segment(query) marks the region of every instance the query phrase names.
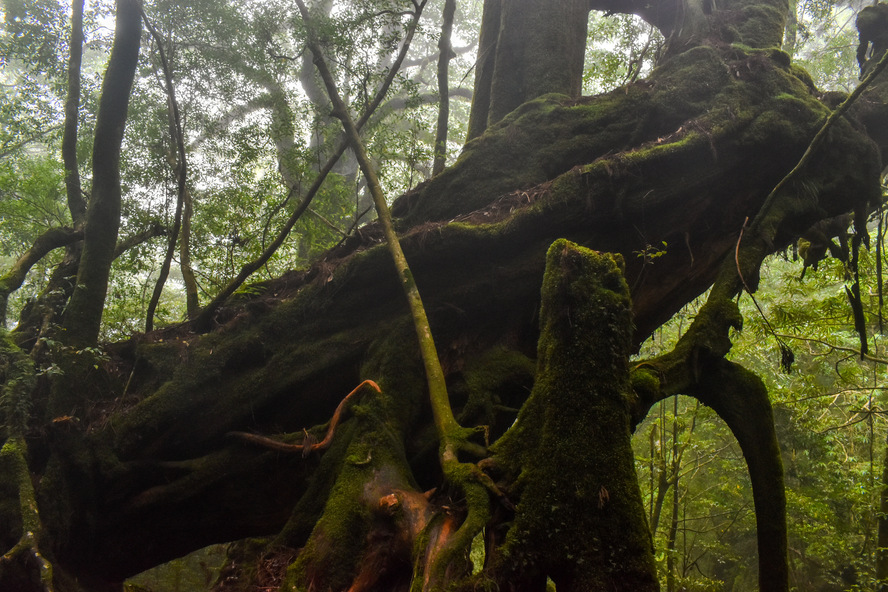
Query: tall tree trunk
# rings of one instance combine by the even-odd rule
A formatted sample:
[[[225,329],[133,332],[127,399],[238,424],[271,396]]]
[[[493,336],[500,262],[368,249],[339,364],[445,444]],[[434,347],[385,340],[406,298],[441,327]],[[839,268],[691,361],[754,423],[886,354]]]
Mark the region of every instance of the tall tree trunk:
[[[182,228],[179,246],[180,266],[186,293],[186,314],[189,320],[196,318],[200,311],[199,290],[195,275],[191,263],[191,237],[193,210],[193,197],[187,186],[183,196],[183,205]]]
[[[673,397],[672,451],[672,458],[671,467],[672,477],[671,481],[672,489],[672,504],[670,525],[667,537],[666,550],[666,556],[667,588],[668,592],[675,592],[676,588],[676,541],[678,529],[679,509],[679,503],[680,499],[679,488],[680,461],[678,439],[679,426],[677,417],[678,413],[678,397]]]
[[[446,163],[447,141],[449,113],[449,79],[448,75],[450,59],[454,56],[451,41],[452,30],[456,7],[456,0],[446,0],[443,12],[441,33],[438,46],[439,50],[439,59],[437,69],[437,76],[439,99],[439,108],[434,149],[433,176],[443,171]]]
[[[163,39],[148,19],[143,11],[141,15],[149,32],[156,42],[160,59],[167,96],[167,104],[168,122],[171,141],[175,150],[176,156],[170,155],[170,160],[177,179],[177,199],[173,227],[169,234],[169,239],[166,253],[162,263],[152,296],[147,307],[146,318],[146,332],[150,332],[153,328],[155,313],[168,275],[179,238],[182,220],[183,207],[187,191],[187,161],[182,127],[178,104],[176,98],[172,72],[163,47]]]
[[[76,286],[65,314],[63,325],[65,332],[63,339],[71,345],[86,346],[95,344],[99,333],[111,266],[114,255],[120,221],[121,194],[119,165],[121,146],[131,90],[138,60],[141,31],[141,0],[117,0],[117,12],[115,38],[104,80],[97,118],[93,154],[93,186],[85,220],[83,251],[78,272]]]
[[[65,106],[65,120],[62,144],[62,156],[65,168],[65,182],[68,207],[75,227],[82,223],[86,210],[86,204],[81,192],[77,148],[80,89],[83,36],[83,18],[84,0],[73,0],[72,5],[71,30],[69,44],[68,80],[67,95]]]
[[[502,7],[502,0],[484,0],[481,27],[479,35],[478,54],[475,65],[475,73],[474,88],[468,126],[467,142],[479,136],[487,129],[490,110],[491,93],[496,57],[496,50],[499,36]]]
[[[565,0],[558,2],[543,0],[485,0],[476,76],[476,85],[470,120],[469,139],[474,138],[523,103],[547,93],[560,93],[575,97],[580,95],[587,33],[589,6],[588,0]]]
[[[797,0],[790,0],[789,2],[784,39],[782,49],[792,57],[794,57],[798,33],[798,29]]]

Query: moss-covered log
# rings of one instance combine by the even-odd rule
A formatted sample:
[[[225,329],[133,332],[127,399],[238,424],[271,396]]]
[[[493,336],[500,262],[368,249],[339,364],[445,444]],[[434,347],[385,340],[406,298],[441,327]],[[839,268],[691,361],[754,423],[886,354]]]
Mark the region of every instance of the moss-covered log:
[[[86,350],[72,350],[69,374],[55,380],[56,404],[49,404],[50,380],[37,380],[27,432],[30,470],[40,477],[37,493],[47,548],[58,570],[96,589],[114,590],[125,577],[210,543],[265,535],[273,541],[259,551],[292,558],[286,580],[300,590],[319,580],[332,587],[404,589],[464,519],[465,500],[445,488],[424,496],[443,482],[419,358],[399,283],[373,224],[310,269],[255,286],[255,295],[234,300],[217,314],[211,332],[199,334],[186,325],[107,346],[107,361]],[[532,386],[545,253],[560,236],[595,250],[623,255],[636,333],[619,347],[622,357],[691,299],[720,281],[706,310],[671,354],[634,367],[631,384],[639,397],[623,412],[617,403],[626,394],[621,364],[603,422],[622,436],[655,400],[679,392],[694,394],[727,416],[745,418],[741,395],[723,401],[710,385],[729,346],[727,328],[738,323],[734,253],[745,219],[755,219],[772,187],[795,165],[828,112],[809,79],[776,47],[783,21],[778,2],[736,0],[705,16],[711,33],[670,54],[648,79],[593,98],[546,95],[524,104],[468,144],[458,163],[398,201],[393,209],[407,259],[423,297],[460,424],[485,426],[493,442],[513,423]],[[864,126],[844,119],[755,230],[744,234],[737,259],[752,290],[762,257],[787,245],[817,221],[852,211],[864,212],[880,198],[885,98],[876,84],[855,113]],[[273,433],[294,444],[326,433],[326,424],[343,397],[365,378],[379,381],[384,395],[365,394],[349,411],[329,450],[306,457],[263,449],[226,436],[230,431]],[[596,577],[541,550],[540,529],[522,518],[506,547],[534,558],[536,574],[550,573],[569,588],[573,578]],[[511,512],[494,494],[487,538],[494,559]],[[613,508],[622,485],[597,487],[587,471],[588,486],[576,501]],[[779,470],[768,447],[746,446],[756,482]],[[767,487],[756,491],[756,509],[772,520],[780,508],[766,502]],[[542,499],[529,477],[518,504]],[[374,541],[399,541],[390,555],[373,555]],[[373,581],[376,564],[399,572]],[[757,403],[756,422],[768,423],[767,408]],[[460,572],[455,558],[446,569]],[[0,541],[19,539],[0,532]]]

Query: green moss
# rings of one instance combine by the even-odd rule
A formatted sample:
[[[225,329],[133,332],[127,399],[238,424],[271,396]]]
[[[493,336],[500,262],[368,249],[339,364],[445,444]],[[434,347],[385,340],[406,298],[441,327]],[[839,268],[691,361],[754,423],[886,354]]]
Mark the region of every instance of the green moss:
[[[512,491],[520,495],[516,516],[502,552],[507,569],[551,575],[556,582],[561,578],[583,581],[591,589],[605,588],[613,577],[622,583],[637,582],[639,590],[652,589],[656,582],[642,505],[635,478],[629,435],[628,399],[629,383],[627,362],[631,343],[631,306],[619,256],[600,254],[559,239],[549,249],[542,291],[537,376],[532,395],[508,433],[493,448],[497,459],[508,467],[520,467],[520,475]]]
[[[11,548],[28,528],[33,530],[33,525],[26,523],[27,514],[22,513],[21,496],[21,488],[26,485],[30,488],[30,482],[23,479],[31,480],[23,459],[22,442],[17,439],[9,439],[0,450],[0,556]]]
[[[262,282],[254,282],[244,285],[232,294],[231,299],[232,302],[240,302],[249,300],[258,296],[260,296],[268,291],[268,285]]]
[[[497,419],[503,406],[521,406],[510,396],[511,392],[532,384],[535,366],[533,361],[522,353],[500,347],[496,347],[469,361],[463,373],[463,378],[467,392],[466,396],[467,400],[458,418],[461,425],[485,425],[491,428],[493,437],[497,437],[500,428],[497,424]]]
[[[296,561],[289,567],[281,590],[308,590],[310,581],[324,589],[346,589],[353,578],[363,551],[364,541],[371,522],[370,512],[361,502],[366,469],[345,464],[333,488],[330,492],[321,517],[316,524],[312,535]]]
[[[743,20],[739,30],[742,43],[755,48],[771,48],[780,46],[784,35],[786,9],[785,4],[782,9],[772,6],[768,6],[761,4],[753,4],[742,9]]]
[[[383,392],[377,405],[392,430],[399,432],[407,428],[426,403],[426,387],[424,370],[418,349],[418,342],[412,322],[406,317],[390,325],[388,332],[372,343],[363,362],[361,372],[362,376],[376,380]]]
[[[711,106],[712,100],[730,80],[730,75],[724,64],[724,58],[718,50],[705,46],[694,48],[671,59],[652,73],[650,80],[656,85],[654,101],[656,106],[657,115],[674,120],[682,121]]]
[[[392,488],[409,489],[413,486],[400,443],[401,437],[379,420],[384,416],[380,408],[385,408],[391,403],[375,397],[367,402],[361,417],[354,420],[325,455],[325,463],[318,473],[335,476],[335,481],[321,499],[325,500],[323,509],[297,559],[288,569],[282,590],[335,589],[346,589],[353,579],[366,549],[367,537],[374,525],[374,511],[381,496],[390,493]]]
[[[631,374],[631,386],[633,390],[641,395],[642,393],[652,400],[660,390],[661,386],[661,381],[658,373],[654,371],[650,368],[646,368],[642,366],[634,369]]]
[[[430,220],[448,219],[462,213],[483,207],[501,195],[541,183],[613,149],[625,145],[643,123],[641,116],[646,110],[640,106],[649,99],[641,89],[627,87],[593,101],[586,99],[571,99],[563,95],[545,95],[523,105],[487,131],[484,135],[468,143],[457,163],[429,182],[418,195],[411,196],[413,203],[399,202],[393,208],[393,213],[404,218],[400,222],[403,229]]]
[[[794,63],[790,65],[790,73],[797,78],[812,92],[816,92],[817,90],[815,82],[809,73],[803,68]]]
[[[8,331],[0,327],[0,441],[5,438],[23,433],[29,423],[33,402],[33,390],[36,384],[36,375],[33,360],[15,344]]]

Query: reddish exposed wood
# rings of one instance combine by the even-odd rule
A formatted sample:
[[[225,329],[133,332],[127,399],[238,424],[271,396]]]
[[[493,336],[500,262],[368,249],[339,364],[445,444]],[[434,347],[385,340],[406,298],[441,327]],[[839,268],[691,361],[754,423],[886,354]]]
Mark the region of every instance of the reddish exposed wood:
[[[305,437],[302,444],[289,444],[260,435],[236,431],[229,432],[228,435],[246,442],[260,445],[273,450],[295,453],[301,453],[304,457],[311,452],[324,450],[330,446],[344,409],[347,402],[365,386],[369,386],[378,392],[382,392],[379,386],[372,380],[365,380],[349,393],[338,405],[330,421],[329,427],[323,440],[319,442],[311,442],[312,438],[304,429]]]

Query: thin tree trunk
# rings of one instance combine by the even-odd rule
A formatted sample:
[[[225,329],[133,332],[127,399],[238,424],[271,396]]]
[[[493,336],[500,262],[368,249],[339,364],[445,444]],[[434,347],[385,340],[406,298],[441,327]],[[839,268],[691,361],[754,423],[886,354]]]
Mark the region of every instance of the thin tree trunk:
[[[652,539],[655,537],[658,528],[664,502],[669,490],[670,482],[670,477],[667,466],[665,452],[666,440],[665,436],[666,432],[664,407],[666,402],[659,402],[660,422],[659,437],[660,445],[657,457],[657,472],[656,496],[653,506],[651,519],[649,527],[651,530]]]
[[[789,0],[789,10],[787,14],[787,18],[783,44],[782,49],[792,57],[794,56],[797,39],[798,31],[797,0]]]
[[[82,230],[85,223],[87,204],[82,191],[77,154],[79,115],[80,83],[82,59],[82,47],[84,40],[82,21],[83,17],[84,0],[73,0],[72,5],[71,30],[69,46],[68,83],[65,111],[65,118],[61,152],[66,172],[65,177],[67,204],[74,227]],[[66,280],[67,274],[78,270],[83,247],[82,234],[79,240],[66,244],[63,258],[51,276],[47,293],[51,292],[61,285],[70,284],[70,280]],[[63,287],[62,293],[66,294],[62,301],[66,302],[71,292]],[[41,327],[49,324],[41,321]],[[5,302],[2,312],[6,312]],[[49,299],[56,300],[58,295]]]
[[[86,204],[81,191],[77,154],[78,121],[80,92],[80,79],[82,58],[83,32],[83,18],[84,0],[73,0],[72,5],[71,30],[69,44],[68,81],[67,96],[65,106],[65,119],[62,146],[62,157],[65,168],[65,182],[68,207],[75,227],[82,222],[86,212]]]
[[[680,464],[678,441],[679,430],[677,416],[678,410],[677,405],[678,399],[674,396],[673,404],[672,449],[672,506],[670,526],[667,538],[666,553],[667,588],[668,592],[675,592],[676,588],[675,573],[676,543],[678,523]]]
[[[656,529],[656,525],[653,521],[654,515],[654,507],[655,475],[656,465],[655,458],[657,453],[657,449],[655,445],[657,438],[657,426],[654,422],[649,435],[649,449],[650,453],[649,466],[649,478],[650,502],[648,515],[649,527],[651,531],[652,538],[655,538]]]
[[[193,210],[193,197],[187,187],[183,195],[183,207],[182,226],[179,246],[180,266],[186,293],[186,314],[189,319],[194,319],[200,313],[199,290],[191,262],[191,237]]]
[[[448,73],[450,60],[454,56],[451,41],[452,29],[456,6],[456,0],[446,0],[444,6],[442,27],[439,42],[439,57],[437,73],[438,88],[440,100],[435,143],[432,175],[436,175],[444,170],[446,161],[449,109],[449,86]]]
[[[878,582],[878,592],[884,592],[888,591],[888,437],[886,437],[886,448],[883,462],[882,483],[882,487],[880,495],[880,507],[878,523],[878,532],[876,562],[876,578]]]
[[[185,199],[187,175],[187,163],[179,110],[171,71],[163,46],[163,40],[143,11],[141,15],[148,30],[157,44],[163,72],[167,95],[169,126],[171,137],[176,146],[177,158],[174,168],[177,178],[177,203],[172,231],[170,232],[168,246],[151,299],[148,306],[146,316],[146,332],[150,332],[153,328],[154,317],[171,265],[173,256],[175,252],[181,226],[183,206]]]
[[[309,206],[314,197],[320,189],[326,177],[332,170],[348,146],[347,138],[341,137],[335,151],[320,170],[314,182],[269,246],[254,260],[244,265],[236,277],[218,293],[196,317],[195,325],[198,330],[205,330],[210,326],[217,310],[234,292],[248,278],[268,261],[287,238],[294,225]],[[376,94],[364,113],[354,124],[359,131],[367,122],[382,102],[402,64],[411,43],[425,4],[420,2],[419,7],[410,23],[407,27],[401,49],[387,76],[380,86]]]
[[[141,0],[118,0],[115,37],[103,85],[96,126],[93,155],[93,184],[90,201],[85,217],[84,246],[78,273],[76,287],[68,306],[63,323],[65,341],[71,344],[80,345],[94,345],[98,338],[111,267],[119,229],[121,202],[120,171],[120,152],[131,90],[138,61],[141,31],[140,18]]]
[[[421,297],[395,232],[391,215],[374,168],[366,153],[356,125],[347,112],[347,108],[340,97],[331,74],[325,63],[321,50],[315,41],[310,39],[309,48],[314,55],[314,60],[334,107],[333,114],[341,120],[349,143],[356,155],[373,197],[379,219],[382,225],[388,247],[397,270],[401,284],[408,301],[416,330],[427,379],[435,424],[442,441],[442,448],[447,434],[458,429],[449,401],[444,376]],[[301,0],[296,0],[303,18],[310,28],[310,19],[307,8]],[[442,454],[452,453],[455,459],[456,450],[446,450]]]

